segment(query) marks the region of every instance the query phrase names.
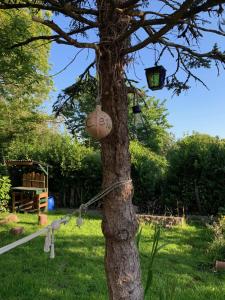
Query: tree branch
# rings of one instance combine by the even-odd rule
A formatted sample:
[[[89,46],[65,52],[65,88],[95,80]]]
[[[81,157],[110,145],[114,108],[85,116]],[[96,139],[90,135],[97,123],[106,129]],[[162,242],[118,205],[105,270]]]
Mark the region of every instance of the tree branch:
[[[208,58],[218,60],[222,62],[223,63],[225,63],[225,53],[224,55],[213,49],[212,51],[207,52],[203,53],[199,53],[194,51],[186,46],[171,42],[169,42],[164,39],[160,39],[160,43],[169,47],[175,48],[176,49],[180,49],[190,54],[195,57],[200,58]]]
[[[11,9],[16,8],[14,9],[27,8],[35,8],[49,11],[58,12],[66,15],[85,24],[90,26],[97,27],[97,22],[94,22],[83,17],[82,14],[97,15],[97,12],[94,10],[76,8],[76,7],[70,4],[58,6],[54,5],[45,5],[41,4],[33,3],[29,1],[25,1],[25,3],[7,3],[3,0],[0,0],[0,9]],[[51,2],[53,1],[49,1],[47,2]]]
[[[15,44],[9,48],[12,49],[13,49],[17,47],[24,46],[38,40],[44,40],[55,41],[57,43],[61,44],[63,41],[60,40],[61,35],[52,35],[50,36],[38,36],[32,37],[22,42]],[[69,35],[68,36],[76,34],[86,32],[84,31],[88,30],[92,28],[91,26],[86,26],[80,29],[73,30],[65,34]],[[65,43],[68,44],[68,43],[69,42]]]
[[[61,113],[63,109],[73,98],[80,90],[80,85],[81,85],[83,80],[85,80],[84,78],[86,74],[89,74],[89,71],[96,63],[95,59],[91,64],[87,66],[87,67],[82,74],[79,75],[78,79],[75,83],[68,87],[63,90],[64,94],[68,96],[67,97],[59,95],[58,100],[54,103],[53,107],[53,111],[56,113],[56,117],[57,116]],[[94,77],[91,78],[95,81],[98,80]],[[96,86],[97,88],[97,85]]]
[[[218,30],[207,28],[196,26],[192,24],[190,24],[188,25],[196,29],[206,32],[212,33],[223,36],[225,37],[225,32],[220,31]]]
[[[176,12],[170,15],[166,14],[158,13],[154,13],[161,17],[159,18],[145,20],[145,16],[149,13],[155,14],[151,11],[129,11],[127,12],[122,10],[119,12],[134,16],[138,16],[142,19],[138,21],[134,20],[130,20],[132,24],[129,30],[118,38],[118,41],[122,41],[123,39],[127,38],[141,27],[151,26],[158,25],[167,25],[157,33],[156,37],[162,35],[166,33],[175,26],[179,24],[185,23],[185,19],[192,18],[198,13],[202,11],[207,11],[217,5],[225,3],[225,0],[208,0],[205,4],[197,7],[193,7],[194,1],[186,1],[181,5],[179,9],[172,5],[172,8],[177,10]],[[135,47],[133,50],[125,51],[125,53],[129,53],[129,51],[133,52],[139,50],[154,41],[151,41],[151,38],[147,38],[139,47]],[[159,0],[166,4],[170,6],[171,1],[163,0]],[[212,30],[212,34],[213,33],[219,34],[223,36],[224,34],[218,33],[221,31]],[[179,2],[173,1],[177,4]],[[207,29],[203,30],[207,32]],[[152,38],[153,40],[153,35]]]
[[[126,90],[127,88],[127,93],[129,94],[133,94],[139,96],[139,97],[143,97],[144,96],[144,92],[140,90],[140,89],[133,86],[129,86],[129,87],[127,86]]]
[[[171,9],[176,10],[180,7],[178,6],[177,8],[174,4],[170,3],[173,1],[163,0],[159,0],[159,1],[164,3],[166,7],[167,6],[171,8]],[[175,3],[177,5],[181,5],[179,3]]]
[[[66,40],[69,44],[74,46],[78,48],[90,48],[96,50],[98,50],[98,46],[94,43],[82,43],[72,38],[55,23],[53,21],[45,20],[42,19],[38,17],[35,16],[31,19],[33,19],[33,21],[40,23],[50,28],[57,33],[58,33],[60,37]]]
[[[95,63],[96,65],[96,60],[93,61],[93,62],[89,64],[82,74],[79,75],[79,79],[82,80],[84,76],[88,73],[91,68],[94,67]]]
[[[26,40],[22,42],[12,45],[9,49],[13,49],[18,47],[27,45],[35,41],[40,40],[50,40],[48,41],[56,39],[60,37],[59,35],[53,35],[51,36],[37,36],[29,38]]]
[[[184,14],[184,18],[188,18],[192,17],[197,14],[204,11],[208,11],[208,10],[213,8],[214,7],[219,5],[220,4],[225,4],[225,0],[209,0],[203,4],[199,6],[197,6],[193,8]]]
[[[148,26],[159,25],[163,25],[167,23],[166,18],[161,18],[159,19],[152,19],[147,21],[143,20],[139,21],[133,21],[131,20],[132,25],[131,25],[129,30],[122,34],[117,38],[117,42],[120,42],[126,39],[142,27]]]
[[[180,61],[183,67],[183,69],[186,73],[187,75],[187,79],[185,83],[186,84],[189,80],[190,77],[194,78],[194,80],[200,82],[205,88],[209,90],[208,86],[198,77],[191,72],[190,69],[187,68],[185,63],[182,58],[183,57],[180,57]]]
[[[91,15],[98,16],[98,14],[97,10],[84,8],[77,7],[76,4],[71,3],[73,2],[68,2],[64,4],[61,4],[58,2],[54,0],[46,0],[53,5],[58,6],[59,6],[60,9],[60,5],[65,9],[70,10],[71,10],[76,13],[81,14],[86,14]]]
[[[137,3],[138,5],[139,0],[128,0],[124,2],[119,4],[117,7],[120,8],[124,9],[122,8],[128,8],[136,5]]]
[[[153,34],[143,41],[141,43],[137,44],[136,45],[124,50],[123,53],[126,54],[134,52],[139,50],[143,48],[149,44],[149,43],[153,43],[157,42],[159,38],[160,38],[169,31],[177,24],[178,20],[182,18],[184,13],[188,10],[195,1],[196,0],[186,0],[180,7],[179,9],[168,17],[166,18],[167,20],[166,25],[163,27],[157,32]]]
[[[65,5],[61,4],[58,3],[60,2],[49,0],[48,0],[44,2],[49,2],[51,6],[48,5],[35,3],[35,1],[33,1],[33,3],[29,1],[19,1],[22,3],[18,3],[18,1],[14,3],[9,3],[9,1],[0,0],[0,8],[3,9],[9,9],[16,8],[14,9],[25,8],[30,7],[44,10],[48,10],[60,12],[64,12],[68,10],[72,11],[77,14],[86,14],[91,15],[98,16],[98,12],[96,10],[92,9],[80,8],[70,3],[66,3]]]

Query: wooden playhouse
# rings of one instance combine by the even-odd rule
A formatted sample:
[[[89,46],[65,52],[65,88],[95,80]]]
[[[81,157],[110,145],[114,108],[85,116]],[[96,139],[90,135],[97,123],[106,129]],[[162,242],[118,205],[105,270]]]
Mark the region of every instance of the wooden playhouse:
[[[30,160],[5,160],[6,164],[8,168],[12,186],[11,190],[12,192],[12,212],[30,212],[39,213],[42,211],[47,211],[48,205],[48,165],[36,161]]]

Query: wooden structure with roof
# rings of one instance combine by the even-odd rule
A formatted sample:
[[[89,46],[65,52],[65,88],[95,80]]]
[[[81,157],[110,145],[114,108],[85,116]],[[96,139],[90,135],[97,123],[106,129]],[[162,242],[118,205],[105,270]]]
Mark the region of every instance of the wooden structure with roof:
[[[48,206],[48,165],[36,161],[30,160],[6,160],[5,162],[8,168],[12,185],[12,211],[23,212],[34,212],[39,213],[42,211],[46,211]]]

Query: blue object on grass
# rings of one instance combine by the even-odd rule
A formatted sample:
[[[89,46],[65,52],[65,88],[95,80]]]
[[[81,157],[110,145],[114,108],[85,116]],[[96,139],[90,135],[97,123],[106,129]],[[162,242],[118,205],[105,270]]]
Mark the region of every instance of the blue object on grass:
[[[48,199],[48,210],[50,211],[55,209],[55,200],[53,196],[49,196]]]

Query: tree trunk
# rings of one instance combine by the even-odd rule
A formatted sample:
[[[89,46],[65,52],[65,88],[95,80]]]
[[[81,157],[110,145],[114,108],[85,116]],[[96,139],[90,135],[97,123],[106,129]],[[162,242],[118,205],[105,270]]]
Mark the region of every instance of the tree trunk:
[[[62,199],[63,207],[67,207],[66,202],[66,192],[64,188],[62,194],[61,192],[62,197],[63,201]]]
[[[109,1],[99,1],[103,6],[99,18],[102,25],[100,28],[100,53],[98,57],[98,62],[100,81],[101,100],[103,111],[107,112],[112,118],[113,126],[112,133],[101,142],[103,173],[103,189],[118,181],[130,179],[130,168],[131,164],[129,150],[128,127],[128,105],[127,92],[124,77],[125,58],[120,54],[125,43],[116,44],[114,40],[122,31],[126,30],[127,20],[123,19],[114,11],[110,10]],[[143,290],[141,284],[140,263],[135,241],[135,236],[138,226],[132,203],[133,186],[131,182],[118,188],[109,194],[103,201],[103,217],[102,228],[106,242],[105,265],[109,294],[109,298],[115,300],[130,299],[135,300],[139,300],[143,299]]]
[[[196,202],[198,209],[199,213],[202,214],[201,201],[200,202],[199,190],[196,178],[194,181],[194,186],[195,196]]]
[[[74,207],[74,198],[75,192],[74,187],[71,186],[70,189],[70,195],[69,206],[70,208]]]

